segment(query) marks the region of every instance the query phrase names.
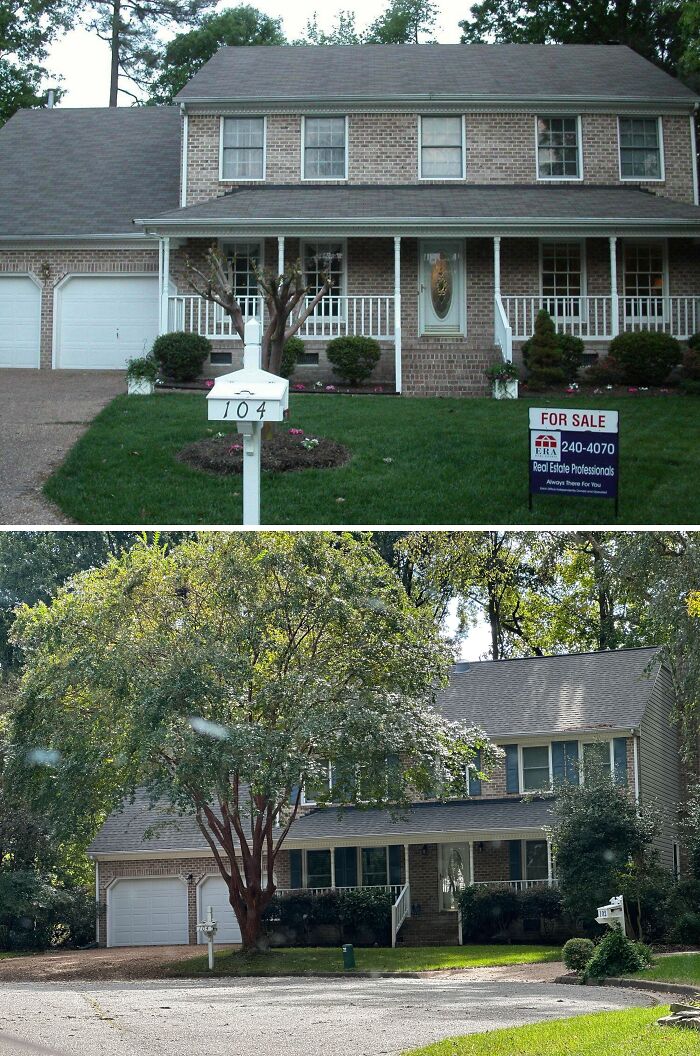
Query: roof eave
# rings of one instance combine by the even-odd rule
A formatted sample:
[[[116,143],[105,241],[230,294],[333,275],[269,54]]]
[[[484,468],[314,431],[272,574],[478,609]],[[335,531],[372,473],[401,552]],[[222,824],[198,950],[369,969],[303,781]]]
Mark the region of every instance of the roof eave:
[[[657,97],[641,97],[588,96],[557,94],[525,95],[494,95],[490,93],[451,94],[430,92],[379,96],[372,95],[330,96],[325,95],[320,100],[318,95],[291,97],[269,97],[257,96],[253,99],[219,95],[175,97],[184,113],[188,108],[207,107],[232,107],[251,110],[312,108],[318,110],[342,107],[385,110],[397,107],[404,108],[434,106],[458,106],[470,109],[476,107],[490,109],[506,107],[529,108],[547,106],[575,108],[583,112],[606,110],[630,112],[640,108],[666,112],[691,113],[700,105],[700,99],[692,94],[661,99]]]

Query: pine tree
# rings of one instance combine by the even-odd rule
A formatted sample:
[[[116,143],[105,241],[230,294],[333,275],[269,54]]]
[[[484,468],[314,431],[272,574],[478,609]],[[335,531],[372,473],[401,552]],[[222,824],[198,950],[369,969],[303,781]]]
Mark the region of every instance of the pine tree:
[[[565,381],[565,372],[563,368],[563,357],[556,338],[556,332],[554,324],[548,312],[544,309],[539,311],[536,319],[533,338],[529,341],[528,362],[528,386],[533,389],[544,389]]]

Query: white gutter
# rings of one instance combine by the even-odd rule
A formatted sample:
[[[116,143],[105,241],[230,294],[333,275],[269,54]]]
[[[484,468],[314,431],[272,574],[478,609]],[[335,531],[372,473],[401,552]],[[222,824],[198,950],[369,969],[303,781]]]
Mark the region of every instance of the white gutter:
[[[99,861],[95,859],[95,889],[96,911],[96,939],[99,946],[100,940],[100,912],[99,889]]]
[[[613,228],[623,230],[634,228],[659,228],[687,232],[691,227],[700,230],[700,214],[697,220],[688,219],[630,218],[506,218],[502,217],[470,218],[461,217],[445,218],[386,217],[336,218],[255,218],[247,217],[225,218],[200,218],[192,217],[166,220],[156,218],[138,219],[134,222],[154,231],[161,229],[213,228],[246,226],[252,228],[266,227],[277,232],[281,225],[288,229],[324,228],[335,230],[345,227],[366,227],[394,232],[400,229],[428,228],[432,230],[440,229],[491,230],[502,231],[508,229],[518,230],[535,226],[548,228],[565,227],[574,229],[595,228],[607,233]]]
[[[454,106],[469,110],[488,108],[515,107],[519,109],[541,109],[545,107],[576,107],[583,112],[601,108],[613,114],[620,109],[652,108],[655,113],[690,112],[697,104],[697,96],[661,100],[657,97],[629,97],[565,95],[515,96],[507,95],[497,96],[490,93],[448,94],[427,92],[378,97],[373,95],[325,96],[320,103],[318,95],[285,98],[256,95],[254,99],[227,95],[178,98],[181,107],[230,106],[235,109],[256,110],[273,108],[287,112],[294,108],[321,110],[339,107],[360,112],[370,107],[388,111],[397,107],[425,107]]]
[[[698,165],[697,138],[694,112],[690,117],[691,153],[692,151],[692,165],[694,200],[695,205],[700,204],[700,195]]]
[[[184,208],[187,204],[188,170],[188,116],[183,106],[182,108],[183,118],[182,141],[181,185],[181,192],[180,205]]]

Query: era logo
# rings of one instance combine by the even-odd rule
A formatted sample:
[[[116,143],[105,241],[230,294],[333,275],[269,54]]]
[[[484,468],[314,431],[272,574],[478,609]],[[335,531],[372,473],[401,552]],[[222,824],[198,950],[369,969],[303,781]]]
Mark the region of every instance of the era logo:
[[[561,433],[557,432],[545,433],[543,432],[531,431],[531,459],[536,459],[546,461],[554,461],[559,462],[561,459]]]

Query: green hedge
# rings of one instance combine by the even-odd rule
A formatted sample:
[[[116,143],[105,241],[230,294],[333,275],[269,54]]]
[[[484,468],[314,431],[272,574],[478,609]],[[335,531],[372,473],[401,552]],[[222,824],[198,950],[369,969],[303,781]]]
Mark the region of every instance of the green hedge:
[[[212,349],[212,343],[206,338],[195,333],[172,332],[160,336],[155,340],[151,354],[159,365],[164,376],[177,382],[191,382],[200,376],[205,361]]]
[[[324,945],[324,934],[328,942],[368,940],[370,932],[381,945],[389,942],[390,934],[392,895],[383,889],[340,889],[315,896],[303,891],[275,896],[266,911],[264,919],[267,932],[299,945]]]
[[[465,941],[488,941],[498,934],[506,932],[515,925],[522,925],[525,920],[539,919],[551,922],[563,923],[562,900],[558,889],[541,886],[520,892],[509,887],[495,888],[471,886],[464,889],[458,897],[462,918],[462,933]]]
[[[96,905],[94,898],[83,887],[69,888],[55,887],[45,878],[28,871],[0,872],[0,949],[12,950],[41,949],[63,945],[84,946],[95,941]]]

